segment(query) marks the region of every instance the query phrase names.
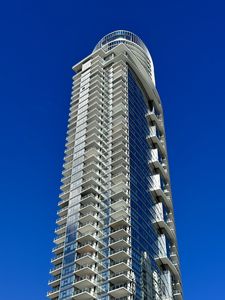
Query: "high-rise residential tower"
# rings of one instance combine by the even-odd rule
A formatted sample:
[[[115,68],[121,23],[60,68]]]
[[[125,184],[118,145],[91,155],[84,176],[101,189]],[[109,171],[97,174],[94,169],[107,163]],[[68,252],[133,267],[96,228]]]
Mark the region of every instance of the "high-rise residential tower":
[[[50,286],[48,297],[54,300],[87,300],[91,299],[112,300],[182,300],[182,290],[169,174],[162,106],[155,84],[154,67],[148,50],[140,38],[131,32],[120,30],[104,36],[96,46],[91,54],[73,67],[75,72],[71,99],[63,175],[59,205],[56,233],[54,241]]]

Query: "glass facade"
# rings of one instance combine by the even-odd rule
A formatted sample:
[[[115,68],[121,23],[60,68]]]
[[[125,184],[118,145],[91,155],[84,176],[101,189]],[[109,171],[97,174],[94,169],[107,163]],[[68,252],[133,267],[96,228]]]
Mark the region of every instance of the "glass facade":
[[[146,47],[139,37],[128,31],[120,30],[103,37],[91,55],[73,67],[75,72],[69,117],[62,183],[59,205],[56,233],[54,243],[50,285],[51,289],[48,293],[49,298],[55,300],[87,300],[91,299],[112,300],[182,300],[182,292],[169,176],[162,108],[161,103],[155,88],[153,63]]]
[[[131,69],[129,69],[128,76],[128,88],[129,110],[129,134],[130,156],[130,174],[131,204],[132,252],[132,265],[135,273],[136,291],[135,299],[141,299],[143,290],[144,272],[141,262],[146,254],[149,260],[145,272],[147,272],[152,281],[154,280],[153,271],[159,274],[161,273],[155,261],[155,258],[158,253],[158,236],[153,223],[155,217],[154,204],[150,191],[151,181],[151,174],[148,162],[150,158],[150,147],[146,139],[149,134],[149,126],[145,116],[149,110],[145,93],[138,82],[138,78]],[[151,291],[151,299],[159,297],[163,294],[163,290],[161,289],[161,285],[167,285],[162,282],[158,291]],[[150,296],[145,291],[148,300]],[[153,293],[159,293],[156,295]]]
[[[131,70],[129,70],[128,77],[128,88],[129,110],[129,132],[130,154],[130,166],[131,178],[130,182],[131,194],[131,217],[132,239],[132,265],[135,273],[136,289],[136,294],[135,299],[141,299],[142,291],[142,266],[141,261],[145,252],[149,255],[149,267],[151,270],[151,264],[155,265],[154,257],[157,253],[156,243],[157,237],[152,222],[154,217],[152,209],[153,205],[153,202],[151,198],[149,186],[150,186],[150,170],[148,166],[149,154],[149,147],[146,138],[149,132],[147,121],[145,117],[147,110],[147,106],[144,97],[145,97],[137,82],[137,78]]]

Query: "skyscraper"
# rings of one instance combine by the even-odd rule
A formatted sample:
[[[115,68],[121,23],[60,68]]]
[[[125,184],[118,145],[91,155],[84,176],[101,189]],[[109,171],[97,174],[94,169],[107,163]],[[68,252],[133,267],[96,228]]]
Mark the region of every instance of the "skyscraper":
[[[56,233],[52,262],[54,266],[50,271],[52,278],[49,283],[52,289],[48,293],[48,298],[56,300],[84,300],[93,299],[112,300],[116,299],[155,300],[182,300],[182,292],[172,200],[166,146],[162,106],[155,84],[154,67],[148,50],[140,38],[131,32],[120,30],[104,36],[96,46],[91,54],[73,67],[74,74],[65,155],[65,159],[59,205]]]

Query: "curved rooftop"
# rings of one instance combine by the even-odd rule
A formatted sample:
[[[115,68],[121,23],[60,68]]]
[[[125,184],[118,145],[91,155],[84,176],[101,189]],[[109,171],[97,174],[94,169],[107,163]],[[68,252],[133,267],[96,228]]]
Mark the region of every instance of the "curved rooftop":
[[[126,43],[126,41],[130,41],[136,44],[141,47],[149,58],[151,58],[150,54],[147,48],[144,43],[138,36],[133,33],[129,31],[123,30],[116,30],[118,31],[114,31],[106,35],[98,42],[93,51],[93,52],[112,42],[117,41],[117,44],[122,43]]]
[[[133,33],[129,31],[123,30],[118,30],[110,33],[106,35],[98,42],[93,51],[94,52],[97,50],[102,48],[107,51],[110,50],[115,47],[119,44],[125,44],[129,47],[139,60],[143,66],[149,74],[155,85],[154,68],[154,67],[152,59],[148,49],[144,43],[138,36]]]

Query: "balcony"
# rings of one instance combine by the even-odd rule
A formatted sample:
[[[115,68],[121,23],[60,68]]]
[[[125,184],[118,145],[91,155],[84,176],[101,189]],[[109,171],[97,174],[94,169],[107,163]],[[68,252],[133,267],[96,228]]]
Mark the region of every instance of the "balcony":
[[[87,243],[88,241],[93,242],[91,243],[97,242],[100,244],[98,245],[105,246],[105,244],[101,239],[103,235],[99,233],[95,233],[89,232],[88,233],[80,234],[78,234],[77,238],[77,242],[82,243]]]
[[[56,254],[57,255],[63,251],[64,246],[64,242],[61,243],[55,246],[52,250],[52,252]]]
[[[121,164],[126,163],[128,165],[129,162],[127,157],[126,155],[122,155],[118,157],[117,157],[113,159],[112,159],[111,163],[111,167],[114,169],[121,165]]]
[[[92,148],[97,148],[101,147],[100,142],[97,140],[91,140],[91,141],[85,144],[85,149],[88,150]]]
[[[124,272],[120,272],[112,274],[111,275],[109,281],[113,284],[117,285],[118,284],[124,284],[128,282],[130,282],[134,279],[129,272],[130,271],[126,272],[126,271]]]
[[[62,185],[60,186],[60,190],[62,190],[62,192],[67,192],[70,188],[70,181],[68,177],[67,176],[67,181],[65,178],[61,179]],[[71,159],[73,159],[73,154],[70,155]]]
[[[131,253],[130,249],[126,248],[122,249],[111,249],[110,252],[109,258],[116,261],[121,260],[125,260],[131,258]]]
[[[130,296],[132,293],[132,292],[131,288],[126,285],[120,285],[116,286],[111,286],[110,291],[107,293],[111,296],[115,298],[121,298]]]
[[[111,135],[112,139],[116,139],[119,136],[124,135],[122,136],[126,137],[128,133],[127,128],[128,128],[127,125],[125,125],[122,121],[119,126],[113,128],[110,137]]]
[[[110,233],[111,234],[109,234],[111,238],[116,239],[117,239],[130,236],[131,234],[130,228],[127,226],[123,226],[119,227],[115,229],[111,228]]]
[[[75,287],[79,289],[90,288],[97,286],[98,284],[97,280],[96,280],[95,276],[91,276],[85,275],[87,276],[79,277],[76,279],[75,280],[74,285],[73,283],[74,287]]]
[[[172,209],[172,203],[169,194],[170,193],[166,186],[163,187],[162,181],[160,175],[158,174],[156,174],[151,176],[151,185],[150,190],[155,197],[161,199],[164,204],[164,205],[170,209]]]
[[[98,135],[99,134],[100,134],[102,139],[106,141],[108,140],[108,138],[105,133],[106,133],[104,128],[99,124],[96,125],[98,126],[94,126],[94,123],[92,126],[88,126],[87,129],[86,134],[88,137],[93,135],[94,134]],[[93,153],[90,153],[91,155],[93,154],[97,156],[99,155],[99,154],[98,150],[93,148]],[[87,155],[88,157],[89,153],[88,153],[86,151],[85,156]],[[87,142],[88,144],[88,139]]]
[[[115,230],[119,228],[124,227],[130,226],[130,218],[123,218],[121,217],[120,219],[116,220],[111,220],[110,224],[108,225]]]
[[[54,241],[55,244],[60,244],[64,241],[66,236],[65,233],[63,233],[55,237],[53,241]]]
[[[79,221],[80,222],[83,224],[85,224],[89,222],[101,222],[102,224],[103,220],[103,216],[101,214],[93,212],[89,212],[85,214],[80,214]]]
[[[120,180],[120,182],[119,180],[116,184],[112,184],[111,189],[112,194],[116,194],[121,191],[126,191],[129,187],[127,183],[127,180],[123,181]],[[114,178],[116,177],[115,175]]]
[[[47,293],[47,297],[51,298],[52,299],[56,298],[59,294],[59,286],[52,289],[52,290]]]
[[[157,215],[156,214],[156,218],[154,222],[153,223],[158,230],[159,228],[166,232],[167,235],[173,243],[174,242],[176,241],[175,233],[174,231],[168,224],[164,219],[163,216]]]
[[[62,218],[66,217],[67,216],[68,208],[69,207],[65,207],[63,208],[59,210],[58,210],[57,214]]]
[[[121,187],[117,189],[115,189],[115,192],[111,194],[111,200],[114,201],[118,200],[122,198],[125,198],[129,196],[128,191],[129,190]]]
[[[117,174],[111,178],[112,185],[116,185],[122,182],[122,184],[123,182],[126,186],[128,182],[128,176],[126,175],[127,174],[122,172]]]
[[[116,131],[112,132],[111,136],[112,138],[112,145],[114,145],[118,143],[120,143],[124,141],[128,141],[127,137],[128,135],[128,134],[127,130],[123,130],[122,128]]]
[[[65,234],[66,229],[66,225],[64,224],[63,224],[59,226],[55,229],[55,233],[59,235],[64,234]]]
[[[120,103],[118,105],[112,108],[112,113],[114,117],[120,116],[121,115],[125,116],[127,113],[127,105],[122,105],[124,104]]]
[[[59,206],[63,208],[66,208],[64,207],[68,208],[69,197],[68,199],[62,200],[58,202],[58,206]]]
[[[112,209],[117,210],[118,210],[123,207],[127,207],[126,208],[130,206],[130,201],[127,199],[128,197],[124,198],[121,198],[114,201],[113,202],[112,200],[110,205]]]
[[[160,266],[162,266],[162,265],[170,270],[170,271],[174,276],[177,280],[180,280],[180,276],[179,272],[177,268],[172,262],[170,258],[164,254],[159,254],[159,256],[155,258],[156,263]]]
[[[114,100],[124,98],[126,94],[126,91],[125,84],[123,88],[119,87],[118,91],[114,92],[113,95]]]
[[[80,224],[77,230],[82,234],[93,233],[100,230],[101,229],[98,224],[97,222],[88,222]]]
[[[88,265],[89,264],[85,265],[81,265],[77,267],[74,273],[76,274],[74,275],[80,276],[81,276],[81,277],[86,275],[89,276],[97,275],[98,273],[98,268],[93,265]]]
[[[111,209],[111,211],[110,216],[112,220],[118,220],[122,218],[126,218],[129,217],[130,213],[129,207],[128,209],[125,205],[123,208],[122,206],[119,210],[115,210]]]
[[[97,242],[93,242],[89,241],[90,242],[83,243],[79,243],[77,247],[77,253],[93,253],[98,251],[99,250],[97,244]]]
[[[86,242],[88,243],[84,243],[79,245],[78,246],[77,250],[76,250],[79,255],[81,254],[88,253],[88,254],[92,253],[92,255],[96,252],[98,252],[99,257],[101,257],[101,258],[105,256],[98,244],[98,243],[94,242],[96,243],[90,242]]]
[[[103,158],[103,154],[101,158],[100,159],[100,154],[97,156],[96,157],[93,153],[93,155],[85,158],[84,161],[85,166],[88,166],[90,164],[97,164],[95,165],[99,164],[107,162],[106,161],[104,157]],[[86,172],[91,171],[91,168],[87,169],[89,168],[85,168],[85,170]]]
[[[98,189],[98,185],[90,185],[82,189],[81,194],[82,195],[92,194],[97,193],[101,193],[101,191],[99,187]]]
[[[173,296],[175,300],[182,300],[183,299],[182,296],[182,292],[179,290],[173,290]]]
[[[56,224],[60,226],[62,225],[66,225],[65,224],[67,220],[67,215],[66,215],[64,216],[63,216],[59,218],[56,220]]]
[[[102,128],[101,124],[101,120],[97,117],[98,118],[92,118],[91,121],[88,120],[86,127],[87,132],[91,129],[93,128],[100,129]]]
[[[169,181],[169,176],[166,165],[163,161],[163,160],[160,156],[158,152],[158,149],[152,149],[151,152],[151,157],[149,161],[149,165],[152,171],[158,171],[168,183]]]
[[[71,145],[72,146],[68,147],[67,148],[64,152],[66,156],[69,156],[73,154],[73,146]]]
[[[109,243],[110,248],[114,249],[118,249],[130,247],[130,238],[128,237],[124,237],[120,238],[118,240],[114,239],[111,238],[110,241],[110,245]]]
[[[148,119],[149,123],[153,123],[156,124],[158,129],[162,132],[164,132],[163,124],[161,115],[157,113],[155,109],[153,108],[150,112],[150,109],[146,115],[147,121]]]
[[[178,266],[179,262],[177,251],[176,245],[173,245],[172,248],[172,253],[170,255],[170,259],[175,266]]]
[[[50,272],[49,272],[52,276],[56,276],[60,274],[61,273],[62,265],[63,264],[58,264],[60,265],[57,265],[51,269],[50,268]]]
[[[62,171],[62,175],[65,177],[71,176],[72,171],[72,167],[71,169],[64,170]]]
[[[109,268],[111,272],[117,273],[131,270],[131,262],[130,264],[129,260],[121,260],[119,261],[111,261]]]
[[[86,205],[91,203],[95,203],[96,204],[101,203],[101,201],[100,197],[97,197],[96,194],[92,193],[88,193],[90,194],[87,194],[83,196],[82,197],[80,201],[80,202],[82,205]]]
[[[98,262],[98,256],[97,254],[93,254],[93,252],[87,252],[85,253],[78,253],[76,261],[77,264],[83,266],[83,265],[87,265],[94,264]]]
[[[125,116],[121,116],[121,115],[117,117],[113,117],[112,122],[112,129],[113,129],[117,126],[122,122],[125,124],[129,123],[128,122],[128,118]]]
[[[72,299],[77,300],[86,300],[97,299],[97,294],[92,290],[94,289],[92,289],[84,288],[86,289],[82,289],[74,292],[72,298]]]
[[[55,264],[56,265],[63,262],[62,261],[64,255],[65,254],[61,253],[57,255],[51,259],[51,263]]]
[[[114,140],[110,148],[109,147],[109,151],[116,152],[122,149],[125,151],[129,150],[128,149],[128,145],[127,147],[128,141],[127,139],[126,139],[122,141],[117,143],[116,140]]]
[[[60,274],[56,276],[55,277],[48,281],[48,285],[51,285],[49,286],[54,287],[59,286],[60,282],[61,274]]]
[[[99,177],[94,176],[92,177],[88,177],[90,178],[83,179],[82,184],[82,188],[84,189],[90,186],[92,186],[97,185],[95,186],[101,185],[101,182]]]
[[[96,170],[90,169],[89,171],[83,172],[82,179],[83,177],[83,182],[87,182],[89,180],[93,178],[98,182],[99,180],[104,184],[106,183],[105,180],[100,172],[96,172]]]
[[[100,213],[104,207],[104,206],[99,204],[95,204],[94,202],[84,205],[83,204],[80,208],[80,213],[85,214],[87,214],[89,212],[97,213],[98,212]]]
[[[151,147],[153,146],[157,146],[157,147],[160,151],[164,158],[166,154],[166,151],[164,143],[162,139],[162,135],[161,137],[157,130],[156,126],[151,126],[150,129],[150,133],[148,137],[147,135],[147,140],[151,146]]]
[[[114,122],[115,124],[116,125],[112,125],[112,134],[111,134],[112,136],[120,130],[122,129],[127,130],[128,126],[127,122],[123,119],[121,118],[119,118],[118,122]]]
[[[114,177],[121,173],[125,173],[125,174],[129,172],[128,164],[124,162],[124,163],[121,164],[114,168],[112,168],[111,173],[112,177]]]
[[[99,134],[94,133],[90,135],[86,138],[86,143],[87,145],[94,142],[94,141],[98,143],[98,142],[102,142],[100,143],[104,144],[105,147],[107,147],[107,144],[105,140],[104,142],[104,137],[101,137],[102,133],[97,133]]]
[[[127,150],[126,147],[126,146],[128,142],[128,137],[127,139],[126,135],[122,135],[124,136],[120,135],[122,136],[116,137],[116,138],[112,140],[111,149],[109,150],[116,151],[117,151],[121,149]]]

